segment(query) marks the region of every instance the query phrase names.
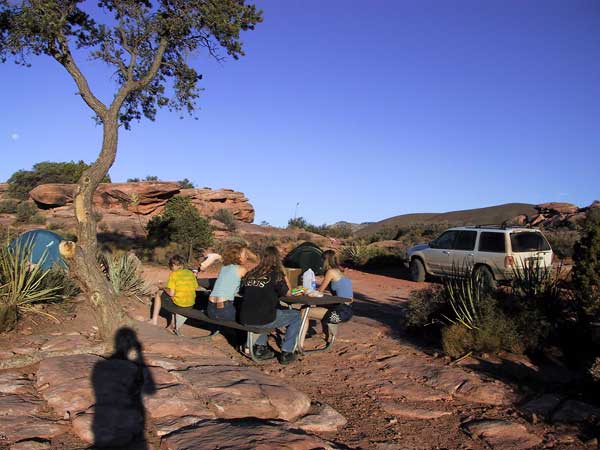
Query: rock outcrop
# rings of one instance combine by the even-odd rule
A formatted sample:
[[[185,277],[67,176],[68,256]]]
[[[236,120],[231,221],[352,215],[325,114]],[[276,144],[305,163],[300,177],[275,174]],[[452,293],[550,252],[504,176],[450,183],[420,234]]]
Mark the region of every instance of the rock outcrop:
[[[580,208],[573,204],[561,202],[552,202],[540,204],[535,206],[538,213],[530,216],[524,215],[517,216],[508,221],[506,225],[527,226],[543,228],[554,228],[567,227],[572,228],[583,223],[589,210],[600,208],[600,201],[597,200],[587,207]]]
[[[189,197],[194,205],[203,216],[211,217],[218,209],[229,209],[237,220],[250,223],[254,220],[254,209],[243,193],[227,189],[212,190],[208,188],[198,189],[181,189],[179,184],[174,182],[134,182],[130,183],[101,183],[94,196],[94,207],[98,217],[98,227],[100,232],[111,232],[131,236],[143,235],[143,229],[151,218],[161,213],[169,199],[179,195]],[[41,213],[49,223],[65,228],[74,227],[75,221],[72,206],[76,184],[45,184],[36,187],[30,193],[30,197],[41,210]]]

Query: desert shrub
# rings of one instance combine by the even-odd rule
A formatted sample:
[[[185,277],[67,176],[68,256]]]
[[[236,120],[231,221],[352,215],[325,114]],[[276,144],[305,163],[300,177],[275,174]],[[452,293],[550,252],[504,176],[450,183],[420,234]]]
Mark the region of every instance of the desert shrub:
[[[589,318],[598,318],[600,315],[600,210],[596,209],[589,212],[583,227],[583,231],[581,239],[576,243],[573,256],[573,261],[572,280],[577,306],[581,316]]]
[[[39,215],[37,207],[33,203],[27,202],[22,202],[17,206],[16,215],[16,220],[18,223],[29,224],[43,224],[45,221],[43,217]]]
[[[407,326],[413,328],[421,328],[436,323],[440,323],[443,316],[448,314],[448,302],[441,288],[434,287],[420,290],[415,290],[411,292],[407,305],[405,320]]]
[[[6,213],[11,214],[16,213],[18,204],[19,203],[15,200],[5,200],[0,202],[0,213]]]
[[[52,183],[76,183],[85,169],[91,167],[82,160],[76,162],[72,161],[68,162],[41,162],[34,165],[32,170],[20,170],[12,174],[8,181],[9,185],[8,190],[8,194],[12,197],[18,199],[26,199],[30,191],[37,186],[41,184]],[[107,175],[103,181],[110,182],[110,177]]]
[[[367,242],[371,243],[388,240],[393,240],[397,238],[398,232],[398,227],[389,226],[385,226],[377,232],[372,234],[367,237]]]
[[[330,237],[344,239],[350,238],[353,234],[353,230],[350,224],[341,223],[341,224],[334,225],[327,227],[326,234]]]
[[[116,293],[131,297],[140,298],[150,294],[150,288],[144,279],[142,275],[143,268],[141,263],[135,254],[129,252],[114,255],[106,254],[102,254],[100,258],[109,279]]]
[[[581,233],[578,231],[561,229],[556,231],[545,231],[544,234],[549,242],[554,253],[561,259],[572,258],[574,253],[574,248],[576,243],[580,237]]]
[[[297,239],[299,241],[311,241],[312,237],[311,234],[310,234],[306,232],[302,232],[298,234]]]
[[[353,243],[353,244],[342,247],[340,251],[340,260],[346,264],[357,267],[366,265],[370,259],[381,253],[381,249],[374,247],[370,247],[367,245],[359,243]]]
[[[32,245],[16,246],[13,250],[4,245],[0,246],[0,332],[12,329],[16,324],[19,314],[30,312],[53,317],[35,306],[39,304],[60,300],[64,286],[52,282],[58,283],[58,278],[45,279],[51,271],[41,269],[42,259],[40,263],[33,266],[29,263]]]
[[[42,281],[41,288],[48,289],[57,286],[61,287],[57,292],[57,296],[64,300],[67,300],[75,297],[80,294],[81,291],[78,284],[75,281],[70,275],[68,271],[60,267],[56,266],[50,269]]]
[[[234,214],[229,209],[221,208],[214,213],[213,218],[218,221],[222,223],[226,226],[227,230],[233,232],[237,230],[237,225]]]
[[[308,224],[306,220],[302,217],[296,217],[288,220],[288,223],[287,228],[296,228],[305,229]]]
[[[130,183],[128,182],[139,182],[141,181],[140,178],[136,177],[132,178],[128,178],[127,177],[126,182]]]
[[[187,256],[189,261],[192,259],[194,250],[199,250],[208,246],[212,243],[212,228],[207,219],[201,216],[188,197],[173,197],[167,202],[163,214],[155,217],[147,224],[148,242],[151,247],[165,246],[172,242],[178,243]]]
[[[255,234],[246,234],[245,238],[248,244],[249,249],[256,255],[260,255],[266,247],[273,246],[277,246],[279,242],[277,238],[271,235]]]
[[[194,185],[189,179],[185,178],[182,180],[178,181],[179,186],[180,184],[181,189],[192,189],[195,187]]]

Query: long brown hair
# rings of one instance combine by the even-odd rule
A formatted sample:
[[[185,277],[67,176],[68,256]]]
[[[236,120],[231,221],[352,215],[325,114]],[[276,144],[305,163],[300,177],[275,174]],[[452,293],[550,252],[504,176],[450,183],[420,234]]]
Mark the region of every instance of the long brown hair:
[[[223,253],[223,264],[224,266],[233,264],[240,265],[242,252],[247,248],[247,244],[243,242],[238,242],[234,242],[226,243]]]
[[[245,278],[258,278],[266,275],[272,272],[276,273],[276,281],[279,281],[285,277],[284,269],[278,249],[272,245],[265,248],[260,256],[260,261],[258,265],[247,274]]]
[[[322,253],[323,270],[326,272],[331,269],[336,269],[343,272],[344,270],[339,263],[336,253],[332,250],[327,250]]]

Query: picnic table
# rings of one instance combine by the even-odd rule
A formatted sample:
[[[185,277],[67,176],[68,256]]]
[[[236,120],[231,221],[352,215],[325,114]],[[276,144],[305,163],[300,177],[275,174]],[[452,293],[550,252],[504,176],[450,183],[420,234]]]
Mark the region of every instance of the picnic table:
[[[350,299],[325,294],[321,297],[313,297],[308,295],[288,296],[280,298],[280,301],[290,305],[294,304],[300,306],[301,317],[301,321],[300,334],[309,320],[308,316],[311,308],[322,306],[331,306],[347,302]],[[299,335],[297,341],[297,350],[301,353],[307,353],[325,351],[330,349],[334,342],[337,331],[337,324],[328,324],[329,334],[325,347],[310,350],[306,350],[300,347],[301,336]]]

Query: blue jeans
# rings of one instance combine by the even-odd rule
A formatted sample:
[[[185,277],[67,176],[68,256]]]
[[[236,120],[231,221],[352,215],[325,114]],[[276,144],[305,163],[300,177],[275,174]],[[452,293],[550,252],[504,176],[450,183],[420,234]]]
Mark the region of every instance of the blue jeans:
[[[301,325],[301,316],[299,311],[290,309],[278,309],[276,312],[276,317],[274,321],[270,323],[261,326],[273,328],[287,327],[283,342],[281,348],[282,352],[293,352],[295,348]],[[256,341],[256,345],[266,345],[268,336],[267,334],[261,334]]]
[[[212,319],[226,321],[236,321],[236,311],[233,301],[226,301],[222,303],[223,307],[218,309],[214,303],[209,301],[207,307],[207,316]]]

